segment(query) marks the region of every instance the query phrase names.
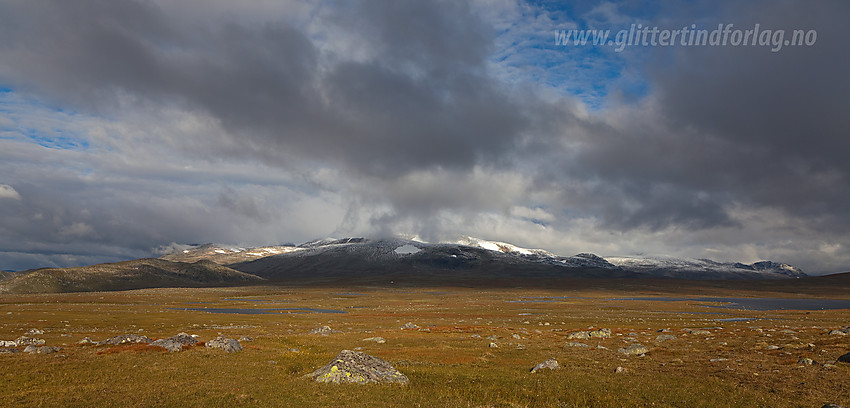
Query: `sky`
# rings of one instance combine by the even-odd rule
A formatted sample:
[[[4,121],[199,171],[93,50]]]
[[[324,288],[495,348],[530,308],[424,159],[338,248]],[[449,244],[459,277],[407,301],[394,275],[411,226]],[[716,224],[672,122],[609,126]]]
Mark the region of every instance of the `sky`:
[[[813,275],[850,270],[850,55],[847,46],[848,1],[659,1],[566,2],[509,0],[433,1],[381,0],[327,1],[279,0],[0,0],[0,270],[75,266],[158,255],[185,245],[212,242],[238,246],[298,243],[327,236],[413,237],[433,243],[469,235],[569,255],[589,251],[603,256],[652,255],[748,262],[767,260],[790,263]],[[734,30],[782,31],[803,30],[809,43],[778,47],[774,44],[630,46],[557,43],[558,34],[570,30],[611,30],[611,36],[633,27],[714,29],[731,24]]]

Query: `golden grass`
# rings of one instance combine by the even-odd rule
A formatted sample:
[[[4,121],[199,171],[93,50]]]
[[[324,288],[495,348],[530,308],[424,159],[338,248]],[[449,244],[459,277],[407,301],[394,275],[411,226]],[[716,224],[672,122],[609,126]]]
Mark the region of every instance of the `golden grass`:
[[[0,406],[89,407],[245,406],[418,407],[818,407],[828,402],[850,405],[849,365],[797,367],[797,360],[805,356],[824,363],[850,350],[847,337],[826,335],[825,330],[847,325],[847,311],[780,311],[758,312],[710,309],[695,304],[603,300],[613,297],[665,294],[663,286],[639,293],[634,286],[556,290],[531,289],[407,288],[346,287],[334,288],[257,287],[192,289],[158,289],[106,293],[0,296],[0,339],[12,340],[31,328],[44,328],[47,345],[62,345],[61,353],[45,355],[0,355]],[[331,360],[341,349],[356,349],[386,359],[411,379],[408,386],[316,385],[302,377]],[[135,333],[154,338],[166,337],[184,331],[208,340],[222,334],[229,337],[252,336],[256,341],[243,343],[243,352],[229,354],[197,345],[174,354],[147,345],[79,346],[74,344],[86,335],[98,341],[118,334]],[[254,308],[305,307],[346,310],[346,314],[286,314],[234,315],[175,310],[171,307],[235,307]],[[611,327],[614,337],[582,341],[591,348],[563,347],[568,333],[589,328]],[[630,337],[651,349],[645,357],[624,357],[615,350],[631,343]],[[530,374],[531,367],[552,356],[561,362],[562,370]],[[579,296],[546,303],[513,303],[507,301],[536,296]],[[711,288],[714,296],[759,295],[753,290]],[[312,328],[325,324],[342,332],[326,336],[305,334]],[[711,335],[689,335],[681,329],[716,326]],[[715,322],[717,317],[756,317],[766,319],[747,322]],[[657,344],[653,339],[666,327],[678,338]],[[429,331],[399,329],[408,320]],[[387,339],[385,345],[361,340],[377,335]],[[692,293],[706,294],[708,288],[692,286]],[[358,292],[367,296],[338,296],[344,292]],[[687,312],[729,312],[722,316]],[[283,301],[287,303],[252,302],[248,299]],[[626,373],[614,374],[617,366],[626,367]],[[779,350],[767,350],[767,345],[781,346]],[[683,294],[678,286],[669,291]]]

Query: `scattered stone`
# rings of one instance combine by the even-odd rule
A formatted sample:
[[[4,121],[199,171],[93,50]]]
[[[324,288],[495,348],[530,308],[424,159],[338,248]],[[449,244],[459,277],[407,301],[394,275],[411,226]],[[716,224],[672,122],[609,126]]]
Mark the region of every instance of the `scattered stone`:
[[[719,362],[726,361],[729,359],[725,358],[716,358],[708,360],[711,362]]]
[[[242,345],[235,339],[231,339],[220,336],[212,340],[206,342],[205,345],[208,348],[219,349],[228,352],[237,352],[242,350]]]
[[[713,334],[710,331],[701,329],[685,329],[686,332],[692,335],[709,335]]]
[[[817,362],[809,358],[801,358],[797,363],[798,365],[803,366],[809,366],[817,364]]]
[[[149,344],[153,341],[146,336],[141,336],[134,334],[127,334],[123,335],[118,335],[97,343],[99,345],[112,345],[131,344],[140,343]]]
[[[362,340],[363,341],[370,341],[375,342],[379,344],[383,344],[387,342],[386,341],[383,337],[370,337]]]
[[[776,350],[780,349],[780,347],[775,345],[769,345],[764,349],[769,350]]]
[[[80,340],[77,344],[82,345],[87,345],[98,344],[89,337],[84,337],[84,338]]]
[[[322,326],[310,330],[307,334],[317,334],[326,336],[330,334],[337,333],[339,332],[337,331],[332,329],[328,326]]]
[[[497,344],[493,342],[489,343],[488,347],[491,348],[498,348],[498,344]]]
[[[664,334],[660,335],[658,335],[655,340],[657,342],[661,342],[671,340],[676,340],[676,337],[672,335]]]
[[[850,363],[850,353],[846,353],[838,358],[837,361],[840,362],[846,363]]]
[[[628,370],[626,368],[619,366],[615,368],[614,372],[617,373],[624,373]]]
[[[636,343],[624,348],[620,348],[617,352],[628,355],[642,355],[647,353],[650,351],[644,346]]]
[[[481,338],[481,335],[477,334],[474,334],[470,336],[473,338]]]
[[[849,334],[844,330],[838,329],[834,329],[836,330],[832,330],[827,334],[832,335],[836,335],[845,336]]]
[[[407,322],[402,326],[401,327],[402,330],[414,329],[418,329],[421,328],[417,325],[411,322]]]
[[[33,345],[28,345],[24,348],[23,352],[26,353],[34,353],[38,351],[38,347]]]
[[[150,343],[150,345],[164,348],[170,352],[178,352],[185,346],[192,346],[199,342],[194,336],[182,332],[166,339],[159,339]]]
[[[30,346],[30,345],[35,346],[40,346],[45,344],[45,340],[41,339],[23,336],[20,337],[13,341],[17,347]]]
[[[44,333],[44,331],[40,329],[33,328],[31,329],[25,333],[26,336],[30,336],[43,335]]]
[[[409,382],[408,378],[385,360],[360,352],[348,350],[342,350],[333,361],[306,376],[312,378],[317,382],[326,383],[356,383],[360,384],[375,383],[394,383],[405,384]]]
[[[15,341],[6,341],[0,340],[0,347],[16,347],[17,345]]]
[[[300,353],[300,349],[296,348],[289,348],[287,351],[291,353]]]
[[[249,336],[243,336],[236,340],[240,342],[249,342],[254,341],[254,338],[253,338]]]
[[[496,335],[491,335],[486,337],[487,340],[492,340],[494,341],[499,339],[500,338]]]
[[[51,354],[62,350],[62,347],[40,346],[36,346],[28,345],[24,350],[25,353]]]
[[[518,339],[517,340],[521,339],[521,336],[519,334],[515,333],[514,333],[510,336],[514,339]]]
[[[564,346],[567,347],[577,347],[588,348],[589,346],[587,344],[578,342],[566,342]]]
[[[10,354],[21,353],[21,350],[17,348],[0,348],[0,354]]]
[[[546,369],[555,370],[560,369],[560,366],[556,359],[551,358],[547,360],[538,364],[531,369],[531,373],[535,373],[540,370]]]

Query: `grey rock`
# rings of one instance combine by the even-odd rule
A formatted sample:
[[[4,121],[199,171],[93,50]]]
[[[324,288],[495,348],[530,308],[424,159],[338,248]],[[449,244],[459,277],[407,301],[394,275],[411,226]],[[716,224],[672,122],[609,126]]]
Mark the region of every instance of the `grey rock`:
[[[846,407],[837,404],[829,403],[824,405],[820,408],[844,408]]]
[[[491,348],[497,348],[499,347],[497,343],[492,342],[490,343],[489,343],[488,347]]]
[[[645,354],[649,352],[648,348],[642,345],[636,343],[624,348],[619,349],[618,352],[628,355],[641,355]]]
[[[500,338],[496,335],[489,335],[491,336],[487,336],[485,339],[494,341],[499,339]]]
[[[25,335],[28,336],[44,335],[44,331],[40,329],[33,328],[28,331],[27,331]]]
[[[843,355],[839,357],[838,357],[837,361],[839,362],[846,363],[850,363],[850,353],[847,353]]]
[[[326,326],[322,326],[310,330],[308,333],[309,334],[329,335],[330,334],[337,333],[339,332],[330,328],[332,327]]]
[[[21,350],[17,348],[0,348],[0,354],[12,354],[21,353]]]
[[[149,344],[153,341],[146,336],[141,336],[134,334],[126,334],[122,335],[115,336],[97,343],[97,344],[102,345],[110,345],[133,344],[140,343]]]
[[[419,329],[419,326],[411,322],[407,322],[402,326],[401,327],[402,330],[413,329]]]
[[[24,349],[23,352],[26,353],[34,353],[38,351],[38,346],[31,345],[27,345]]]
[[[685,329],[686,332],[692,335],[709,335],[713,334],[710,331],[701,329]]]
[[[766,350],[776,350],[780,349],[780,347],[775,345],[768,345],[766,348]]]
[[[14,341],[6,341],[0,340],[0,347],[16,347],[17,345],[18,344]]]
[[[561,368],[559,364],[555,358],[551,358],[547,360],[538,364],[531,369],[531,373],[535,373],[538,371],[545,369],[556,370]]]
[[[387,342],[386,341],[383,337],[370,337],[362,340],[363,341],[368,341],[375,342],[379,344],[383,344]]]
[[[672,335],[664,334],[660,335],[658,335],[655,340],[657,342],[661,342],[671,340],[676,340],[676,337]]]
[[[235,339],[231,339],[220,336],[212,340],[206,342],[205,345],[208,348],[217,349],[222,350],[228,352],[237,352],[242,350],[242,345]]]
[[[242,336],[236,340],[240,342],[249,342],[254,341],[254,338],[249,336]]]
[[[611,329],[605,328],[600,329],[591,331],[588,332],[588,336],[591,338],[610,338],[612,333]]]
[[[817,364],[817,362],[809,358],[801,358],[798,362],[797,364],[803,366],[809,366]]]
[[[587,344],[578,342],[566,342],[564,346],[567,347],[573,347],[588,348],[589,346]]]
[[[14,341],[16,346],[21,347],[33,345],[31,346],[40,346],[45,344],[45,340],[41,339],[28,337],[24,336],[21,336]]]
[[[53,346],[39,346],[41,347],[36,347],[36,348],[35,352],[39,354],[50,354],[55,353],[62,350],[62,348],[61,347]],[[34,347],[32,346],[27,346],[30,347]]]
[[[84,338],[80,340],[77,344],[82,345],[87,345],[98,344],[89,337],[84,337]]]
[[[578,332],[570,333],[567,337],[567,339],[571,339],[586,340],[590,339],[590,336],[588,332],[584,331],[582,331]]]
[[[510,336],[514,339],[521,339],[521,336],[518,334],[514,333]]]
[[[325,383],[357,383],[361,384],[376,383],[391,383],[406,384],[410,381],[405,375],[397,370],[388,362],[379,358],[360,352],[349,350],[342,350],[331,362],[311,373],[306,376],[318,382]]]
[[[150,345],[164,348],[171,352],[178,352],[185,346],[192,346],[199,342],[195,337],[185,333],[180,333],[171,337],[163,339],[159,339],[150,343]]]
[[[619,366],[615,368],[614,372],[617,373],[623,373],[627,372],[627,369],[623,367]]]
[[[848,335],[848,332],[846,330],[842,329],[834,329],[836,330],[832,330],[827,334],[832,335],[837,335],[844,336]]]

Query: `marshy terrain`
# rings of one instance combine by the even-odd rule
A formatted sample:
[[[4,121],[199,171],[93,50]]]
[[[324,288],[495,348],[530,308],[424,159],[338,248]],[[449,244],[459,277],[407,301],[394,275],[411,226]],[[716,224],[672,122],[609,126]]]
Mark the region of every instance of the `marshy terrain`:
[[[809,291],[790,281],[752,284],[678,281],[585,280],[544,288],[398,287],[394,285],[321,287],[268,285],[231,288],[175,288],[104,292],[0,296],[0,340],[11,342],[22,337],[45,340],[27,353],[0,353],[3,370],[0,386],[0,406],[64,406],[278,406],[615,407],[760,407],[819,407],[827,403],[850,404],[850,365],[837,360],[850,351],[846,292],[840,284],[812,285]],[[384,360],[409,379],[405,384],[324,384],[305,376],[330,363],[343,350],[359,351]],[[173,352],[152,343],[96,344],[123,334],[165,340],[182,332],[195,338]],[[218,338],[240,340],[242,351],[226,352],[204,345]],[[532,374],[531,369],[545,361],[543,367]]]

